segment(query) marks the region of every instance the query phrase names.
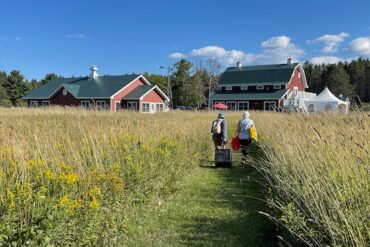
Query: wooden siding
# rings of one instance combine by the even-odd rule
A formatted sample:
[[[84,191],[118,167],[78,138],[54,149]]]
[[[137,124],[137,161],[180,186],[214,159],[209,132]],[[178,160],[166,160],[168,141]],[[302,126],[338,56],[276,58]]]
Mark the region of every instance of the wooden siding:
[[[112,102],[111,106],[111,110],[113,111],[117,110],[114,108],[116,107],[115,104],[116,101],[121,101],[121,107],[122,107],[124,102],[122,102],[122,98],[128,94],[137,87],[145,84],[143,80],[141,79],[137,79],[137,80],[133,82],[126,87],[117,92],[111,101]]]
[[[160,96],[158,92],[155,91],[155,89],[153,90],[143,97],[142,101],[140,102],[160,103],[164,103],[164,99]]]
[[[298,68],[296,68],[293,73],[293,74],[292,78],[287,87],[288,89],[293,90],[293,87],[298,87],[298,90],[301,91],[305,91],[303,80],[303,74],[299,79],[298,74],[300,72]]]

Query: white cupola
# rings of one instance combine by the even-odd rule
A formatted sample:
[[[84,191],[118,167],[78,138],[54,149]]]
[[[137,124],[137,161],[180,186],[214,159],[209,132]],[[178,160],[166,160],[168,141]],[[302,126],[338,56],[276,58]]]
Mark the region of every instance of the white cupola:
[[[97,78],[99,76],[97,72],[98,70],[98,69],[94,64],[90,69],[91,71],[90,78],[93,79]]]
[[[292,64],[292,58],[288,58],[287,60],[287,64],[290,65]]]
[[[236,64],[236,67],[240,69],[242,66],[242,64],[239,60]]]

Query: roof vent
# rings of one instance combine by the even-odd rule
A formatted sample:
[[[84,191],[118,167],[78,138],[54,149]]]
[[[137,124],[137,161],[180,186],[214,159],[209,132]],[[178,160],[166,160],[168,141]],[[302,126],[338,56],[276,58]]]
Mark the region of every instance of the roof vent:
[[[242,66],[242,64],[239,60],[236,64],[237,69],[238,68],[241,68]]]
[[[90,78],[94,79],[98,77],[99,76],[97,72],[98,70],[98,69],[94,64],[90,69],[91,71]]]
[[[292,58],[288,58],[287,60],[287,64],[290,65],[292,64]]]

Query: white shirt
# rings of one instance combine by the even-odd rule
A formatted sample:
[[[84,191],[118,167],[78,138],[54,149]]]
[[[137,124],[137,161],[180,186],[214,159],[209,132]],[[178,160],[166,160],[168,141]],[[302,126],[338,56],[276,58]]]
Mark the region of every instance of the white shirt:
[[[239,125],[240,130],[238,135],[239,139],[251,139],[249,130],[254,123],[253,120],[252,120],[248,118],[243,118],[245,119],[240,120]]]

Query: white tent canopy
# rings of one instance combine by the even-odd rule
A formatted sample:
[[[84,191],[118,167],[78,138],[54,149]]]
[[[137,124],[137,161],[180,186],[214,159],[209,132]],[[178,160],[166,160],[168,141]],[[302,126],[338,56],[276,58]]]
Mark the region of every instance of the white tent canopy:
[[[326,87],[320,94],[312,98],[313,99],[306,100],[306,104],[309,112],[327,112],[332,111],[337,112],[348,113],[349,107],[349,103],[348,101],[344,101],[339,99],[331,93],[329,89]]]

